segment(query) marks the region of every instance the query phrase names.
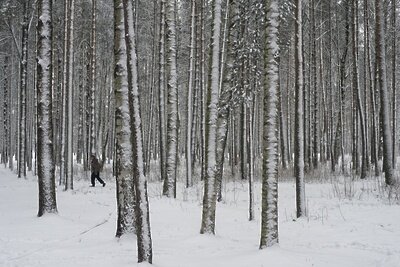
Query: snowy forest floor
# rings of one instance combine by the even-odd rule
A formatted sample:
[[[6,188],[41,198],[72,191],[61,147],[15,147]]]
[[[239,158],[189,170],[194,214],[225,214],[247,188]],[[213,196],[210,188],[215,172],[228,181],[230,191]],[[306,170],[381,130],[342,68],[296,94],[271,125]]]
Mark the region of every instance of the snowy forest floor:
[[[348,176],[334,181],[307,183],[306,190],[308,217],[295,220],[295,184],[291,181],[284,181],[279,183],[279,245],[262,251],[258,249],[260,224],[260,183],[256,184],[255,196],[256,210],[254,221],[248,222],[248,195],[246,182],[229,182],[224,189],[224,201],[217,206],[216,236],[200,235],[202,187],[200,183],[187,191],[180,185],[177,199],[168,199],[161,197],[161,183],[150,183],[149,188],[153,245],[153,267],[197,267],[230,266],[319,267],[370,267],[375,266],[400,267],[400,207],[394,196],[387,198],[387,192],[383,191],[379,180],[349,182]],[[38,194],[36,178],[18,179],[14,173],[0,166],[0,266],[61,267],[86,267],[137,266],[136,241],[134,236],[115,238],[116,220],[115,180],[105,178],[108,186],[90,188],[88,180],[75,181],[75,190],[65,192],[59,188],[57,193],[58,214],[37,218]]]

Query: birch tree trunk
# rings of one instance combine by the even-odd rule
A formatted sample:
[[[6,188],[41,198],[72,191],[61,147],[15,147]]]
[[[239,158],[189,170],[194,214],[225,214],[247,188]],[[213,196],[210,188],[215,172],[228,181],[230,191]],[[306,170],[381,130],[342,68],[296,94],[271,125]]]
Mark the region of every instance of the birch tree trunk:
[[[221,17],[221,0],[212,0],[212,18],[211,57],[211,67],[209,73],[209,78],[207,99],[206,120],[206,137],[205,141],[206,157],[206,161],[204,183],[203,210],[202,215],[201,234],[215,234],[216,193],[216,148],[218,111],[217,107],[218,103],[219,77],[220,59],[219,61],[220,47]]]
[[[187,108],[188,112],[187,117],[186,148],[186,168],[187,174],[186,183],[186,187],[190,187],[192,184],[192,160],[193,162],[192,153],[192,131],[193,111],[193,107],[192,103],[193,99],[194,72],[195,50],[195,34],[196,30],[195,26],[196,18],[195,13],[196,15],[196,0],[191,0],[191,27],[190,44],[189,67],[188,90],[188,95]]]
[[[20,71],[20,107],[19,114],[20,112],[19,121],[20,134],[19,137],[19,154],[18,165],[18,177],[20,178],[21,176],[26,177],[26,158],[27,150],[26,152],[27,140],[27,120],[26,116],[27,112],[27,83],[28,79],[27,75],[28,59],[28,29],[29,25],[28,8],[28,3],[24,1],[23,6],[23,11],[24,15],[22,25],[22,41],[21,48]]]
[[[68,114],[67,137],[67,156],[66,177],[65,190],[73,190],[73,158],[72,160],[73,152],[73,88],[74,90],[73,83],[74,57],[74,22],[75,0],[70,0],[69,12],[69,20],[68,57],[68,92]]]
[[[167,178],[166,173],[166,136],[165,129],[166,131],[165,120],[165,60],[165,0],[161,0],[160,15],[160,35],[159,44],[159,130],[160,162],[160,177],[162,181],[166,181]]]
[[[38,115],[37,144],[38,177],[39,197],[39,207],[38,216],[40,217],[47,213],[57,213],[54,166],[53,147],[52,139],[53,135],[51,109],[52,111],[52,69],[51,65],[52,61],[52,0],[38,0],[38,10],[39,18],[37,26],[38,37],[37,72]]]
[[[392,57],[392,92],[393,96],[392,101],[392,138],[393,142],[392,149],[392,163],[394,170],[396,167],[396,136],[397,118],[396,114],[397,110],[397,102],[396,77],[396,73],[397,67],[396,69],[397,59],[397,42],[396,37],[397,39],[396,28],[396,18],[397,14],[396,7],[396,1],[398,0],[392,0],[392,24],[393,29],[392,30],[393,34],[392,39],[393,37],[392,50],[393,48]]]
[[[91,74],[90,83],[91,81],[90,88],[90,144],[90,151],[91,155],[96,154],[96,139],[95,141],[96,136],[95,115],[95,103],[96,81],[96,26],[96,0],[92,0],[92,20],[91,43]]]
[[[352,5],[353,15],[353,75],[353,90],[355,90],[356,97],[357,103],[357,110],[360,122],[361,131],[362,151],[361,177],[361,179],[366,178],[367,174],[367,165],[366,132],[364,112],[364,108],[362,104],[361,97],[359,81],[358,44],[358,0],[354,0]]]
[[[134,22],[132,1],[128,0],[123,0],[124,10],[125,38],[127,53],[127,60],[129,100],[131,108],[131,114],[133,114],[132,124],[133,156],[133,176],[136,200],[135,207],[135,216],[137,240],[138,258],[138,262],[146,261],[152,264],[152,243],[150,227],[149,207],[147,189],[147,182],[145,174],[143,152],[142,127],[140,113],[137,60],[136,49],[135,31],[133,23]]]
[[[167,82],[168,99],[167,106],[167,146],[166,169],[166,180],[164,180],[163,195],[170,197],[176,197],[176,172],[177,164],[178,142],[178,100],[177,67],[176,52],[177,54],[176,41],[176,12],[175,10],[176,0],[167,0],[166,13],[167,37],[167,65],[166,65],[168,81]]]
[[[378,66],[379,78],[380,99],[381,105],[381,123],[383,138],[383,170],[385,174],[385,183],[388,185],[393,185],[395,182],[393,174],[392,145],[392,138],[390,128],[389,108],[388,95],[387,79],[386,70],[386,47],[384,27],[384,10],[383,12],[384,5],[383,1],[379,0],[375,0],[376,14],[376,61]]]
[[[10,133],[9,124],[9,94],[8,67],[9,57],[5,55],[3,71],[4,76],[3,87],[3,137],[4,135],[3,144],[2,158],[2,162],[7,168],[7,164],[9,157],[10,150],[9,145],[9,131]]]
[[[67,159],[67,133],[68,123],[67,100],[69,85],[68,86],[69,81],[69,51],[68,53],[69,45],[69,35],[70,33],[69,28],[70,18],[69,14],[70,10],[70,0],[64,0],[64,27],[63,60],[63,69],[62,88],[61,97],[62,95],[61,118],[61,137],[60,174],[59,185],[66,184],[66,168],[68,164]]]
[[[264,58],[265,64],[264,99],[263,146],[263,170],[262,189],[261,212],[261,228],[260,249],[272,246],[278,243],[278,147],[278,131],[279,127],[278,122],[278,94],[279,72],[279,67],[277,59],[279,56],[278,33],[279,21],[279,9],[277,0],[266,1],[266,36]],[[299,25],[296,24],[296,30]],[[296,7],[298,12],[299,6]]]
[[[305,202],[305,194],[304,171],[304,159],[303,126],[304,128],[303,119],[303,114],[304,110],[303,105],[303,67],[302,44],[302,0],[296,0],[295,19],[296,20],[295,25],[295,121],[294,144],[294,173],[296,181],[296,199],[297,217],[301,217],[306,215]]]
[[[116,142],[115,147],[115,165],[117,206],[118,212],[116,237],[135,232],[135,213],[134,208],[135,200],[133,174],[134,169],[132,164],[133,156],[131,123],[129,97],[127,65],[127,52],[125,40],[124,10],[122,0],[114,0],[114,59],[115,63],[114,74],[115,117],[115,138]]]
[[[229,0],[229,6],[227,28],[227,37],[226,46],[227,48],[225,65],[223,76],[222,87],[218,104],[217,136],[216,153],[216,174],[215,172],[217,187],[217,200],[222,202],[222,180],[225,151],[227,142],[229,118],[230,116],[232,106],[232,76],[235,52],[233,43],[235,40],[237,30],[238,12],[238,4],[237,0]]]

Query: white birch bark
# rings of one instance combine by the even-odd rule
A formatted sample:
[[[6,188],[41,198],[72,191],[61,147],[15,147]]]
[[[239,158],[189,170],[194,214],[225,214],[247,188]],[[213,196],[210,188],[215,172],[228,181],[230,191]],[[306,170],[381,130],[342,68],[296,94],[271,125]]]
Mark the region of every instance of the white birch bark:
[[[147,190],[147,181],[144,170],[143,146],[142,135],[142,127],[140,113],[138,74],[137,59],[136,50],[134,22],[132,4],[131,0],[123,0],[125,20],[125,38],[126,44],[128,65],[127,63],[128,75],[129,92],[131,107],[131,114],[133,114],[132,132],[133,148],[133,170],[135,189],[136,202],[135,205],[135,215],[137,240],[138,258],[138,262],[146,261],[152,264],[152,242],[150,228],[149,206]]]
[[[392,137],[390,127],[389,109],[388,90],[387,82],[386,65],[386,47],[384,27],[385,22],[384,13],[384,3],[380,0],[375,0],[376,14],[376,58],[377,66],[379,74],[379,81],[378,79],[380,93],[381,111],[381,123],[383,138],[383,170],[385,174],[385,183],[388,185],[393,185],[395,182],[393,175],[392,144]]]
[[[95,113],[95,103],[96,81],[96,56],[97,58],[96,49],[96,5],[96,0],[92,0],[92,21],[91,44],[91,77],[90,82],[91,80],[90,88],[91,92],[90,105],[90,154],[96,154],[96,139],[95,141],[96,136]]]
[[[365,179],[367,175],[367,165],[366,132],[364,110],[361,99],[361,95],[359,81],[359,75],[358,42],[358,13],[357,15],[358,9],[358,0],[354,0],[352,5],[353,17],[353,59],[353,90],[355,90],[356,99],[357,103],[357,111],[360,121],[361,132],[362,150],[361,176],[360,179]]]
[[[304,139],[303,132],[304,127],[303,118],[304,109],[303,104],[303,67],[302,44],[302,0],[296,0],[295,19],[295,118],[294,147],[294,173],[296,181],[296,199],[297,217],[305,216],[305,194],[304,171],[304,145],[303,141]]]
[[[47,213],[57,213],[54,166],[53,149],[52,137],[53,137],[51,112],[52,108],[52,90],[51,86],[52,82],[52,69],[51,65],[52,61],[52,0],[39,0],[38,5],[38,13],[39,15],[37,28],[38,36],[37,68],[38,112],[38,130],[37,128],[38,140],[37,149],[39,197],[39,206],[38,217],[42,216]]]
[[[168,197],[176,197],[176,170],[178,147],[178,87],[177,80],[176,37],[176,11],[175,13],[176,0],[167,0],[166,12],[167,38],[167,62],[166,66],[167,74],[167,89],[168,93],[167,110],[167,139],[166,172],[166,179],[164,182],[163,194]]]
[[[115,157],[116,164],[115,169],[117,188],[117,204],[118,212],[116,237],[119,237],[125,234],[135,232],[134,207],[135,199],[134,195],[133,166],[133,162],[131,132],[131,121],[130,112],[128,83],[127,62],[127,52],[125,40],[124,12],[122,0],[114,0],[114,59],[115,63],[114,74],[115,113],[115,137],[116,141],[115,148]]]
[[[221,0],[213,0],[212,3],[212,26],[211,49],[211,66],[209,74],[208,94],[207,97],[208,100],[206,112],[206,137],[205,141],[206,159],[204,183],[203,209],[202,214],[202,221],[200,233],[215,234],[216,193],[216,145],[217,133],[218,105],[219,77],[220,61],[219,57],[220,53],[221,12]]]
[[[68,87],[69,77],[69,63],[68,65],[69,57],[68,49],[69,43],[69,14],[70,10],[69,8],[70,4],[70,0],[64,0],[64,33],[63,56],[63,68],[62,97],[62,111],[61,116],[62,120],[61,129],[61,145],[60,168],[60,176],[59,185],[63,184],[66,185],[66,167],[68,163],[67,160],[67,131],[68,123],[67,102],[67,98],[69,86]]]
[[[278,243],[278,151],[278,97],[279,67],[277,59],[279,54],[278,37],[279,13],[278,0],[269,0],[266,4],[266,47],[264,59],[265,61],[264,101],[263,152],[263,176],[262,185],[261,216],[261,230],[260,249],[272,246]]]
[[[4,138],[3,143],[2,160],[2,164],[3,162],[6,168],[7,164],[9,155],[9,108],[8,101],[9,103],[8,82],[8,66],[9,58],[7,55],[4,60],[3,75],[4,73],[3,90],[3,136]]]
[[[225,150],[227,141],[228,129],[228,125],[232,102],[232,93],[233,89],[232,82],[232,78],[235,52],[233,43],[235,40],[237,30],[238,14],[238,4],[236,0],[229,1],[228,19],[227,23],[230,27],[227,27],[227,39],[226,44],[227,48],[225,66],[223,73],[222,87],[219,99],[218,108],[217,134],[216,157],[216,167],[217,199],[218,201],[222,201],[222,182],[224,159]]]
[[[188,109],[187,116],[187,121],[186,144],[186,166],[187,174],[186,183],[186,187],[190,187],[192,184],[192,150],[191,152],[192,146],[192,131],[193,111],[193,107],[192,103],[193,99],[194,72],[195,40],[195,23],[196,19],[195,15],[196,5],[196,0],[191,0],[191,25],[190,46],[189,65],[188,92],[187,111]]]
[[[166,151],[165,114],[165,0],[161,0],[160,7],[161,11],[160,16],[160,28],[159,51],[159,131],[160,161],[160,177],[162,181],[166,181],[167,177],[166,176]]]
[[[73,84],[74,50],[74,22],[75,0],[70,0],[69,15],[70,16],[69,21],[68,58],[69,56],[68,63],[68,116],[67,139],[67,156],[66,177],[65,190],[73,190],[73,161],[72,157],[73,153]]]
[[[29,24],[28,11],[28,3],[25,2],[23,5],[24,16],[22,26],[22,39],[21,50],[20,73],[20,107],[19,126],[20,130],[19,141],[19,152],[18,177],[26,177],[26,163],[27,129],[26,131],[27,125],[26,119],[27,101],[27,84],[28,44],[28,28]]]

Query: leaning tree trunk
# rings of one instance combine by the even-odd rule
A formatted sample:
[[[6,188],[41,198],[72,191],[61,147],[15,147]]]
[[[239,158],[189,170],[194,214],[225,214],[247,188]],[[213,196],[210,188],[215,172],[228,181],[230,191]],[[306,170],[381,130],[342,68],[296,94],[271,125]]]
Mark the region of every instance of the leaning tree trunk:
[[[232,0],[229,4],[228,29],[226,45],[227,49],[225,66],[223,76],[222,87],[218,107],[217,135],[216,154],[216,169],[217,197],[217,201],[222,201],[222,181],[225,149],[226,147],[228,131],[228,125],[232,100],[232,86],[233,61],[235,53],[233,44],[237,27],[238,13],[237,0]]]
[[[114,60],[115,64],[114,73],[115,116],[115,137],[116,143],[115,160],[116,164],[115,169],[116,181],[117,207],[118,211],[116,236],[119,237],[125,234],[135,232],[134,206],[135,202],[133,170],[132,161],[133,159],[131,124],[128,83],[127,62],[127,53],[125,39],[124,14],[122,0],[114,0]]]
[[[53,143],[52,141],[53,135],[51,109],[52,111],[52,80],[52,65],[51,67],[52,57],[52,0],[39,0],[38,5],[38,10],[39,18],[37,26],[38,37],[37,72],[38,115],[37,142],[38,179],[39,197],[39,207],[38,216],[40,217],[47,213],[57,213],[55,182],[55,172],[53,153]]]
[[[133,157],[133,170],[136,200],[135,207],[135,214],[137,241],[138,257],[138,262],[146,261],[152,264],[152,243],[150,227],[149,207],[147,189],[147,182],[145,174],[143,152],[142,129],[140,113],[137,60],[136,49],[135,30],[133,24],[133,11],[132,2],[129,0],[123,0],[124,8],[125,36],[127,55],[128,84],[129,88],[129,99],[131,111],[133,115],[132,123]]]

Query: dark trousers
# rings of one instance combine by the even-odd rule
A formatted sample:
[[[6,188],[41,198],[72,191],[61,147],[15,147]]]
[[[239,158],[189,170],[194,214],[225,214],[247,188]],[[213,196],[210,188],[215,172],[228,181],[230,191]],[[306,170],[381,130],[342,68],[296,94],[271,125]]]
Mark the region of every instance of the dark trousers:
[[[97,179],[100,183],[104,185],[104,181],[100,178],[99,173],[100,172],[92,172],[91,177],[91,185],[94,186],[95,186],[95,181],[96,177]]]

